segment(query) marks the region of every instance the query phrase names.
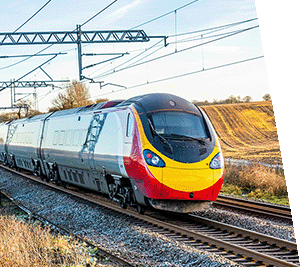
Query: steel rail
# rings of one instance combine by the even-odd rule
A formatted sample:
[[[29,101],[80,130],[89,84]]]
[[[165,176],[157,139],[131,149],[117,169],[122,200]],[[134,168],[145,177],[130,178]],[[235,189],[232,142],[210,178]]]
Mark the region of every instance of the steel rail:
[[[208,219],[197,215],[191,214],[189,214],[189,219],[190,219],[195,222],[199,222],[199,223],[208,225],[213,227],[216,229],[220,229],[225,230],[229,232],[233,232],[239,235],[241,235],[245,237],[249,237],[254,240],[259,240],[268,242],[270,244],[276,244],[276,245],[281,247],[285,247],[291,250],[297,250],[297,244],[293,242],[288,241],[274,237],[267,235],[248,230],[223,223]]]
[[[92,196],[88,196],[76,191],[57,186],[53,184],[42,181],[35,177],[4,167],[6,169],[24,177],[38,182],[63,192],[95,204],[100,205],[108,209],[127,216],[133,219],[152,226],[161,232],[163,230],[168,232],[167,236],[179,236],[184,237],[189,240],[191,246],[196,247],[209,247],[208,251],[218,251],[217,254],[223,251],[232,253],[234,258],[233,261],[242,263],[245,262],[263,266],[267,265],[270,266],[282,267],[291,266],[300,266],[292,262],[289,262],[255,250],[232,243],[227,240],[223,240],[219,237],[213,237],[206,233],[201,233],[186,229],[180,226],[151,217],[147,215],[141,215],[130,209],[125,210],[114,204],[102,201]],[[278,242],[285,247],[288,247],[287,243],[283,240],[278,241],[274,238],[275,242]],[[225,232],[227,226],[223,229],[219,223],[220,232]],[[248,230],[244,230],[244,236],[250,235]],[[256,237],[258,237],[259,233],[256,233]]]
[[[259,202],[247,199],[238,198],[230,196],[224,195],[219,195],[219,196],[214,204],[214,205],[223,207],[227,207],[258,214],[260,215],[269,216],[279,219],[283,219],[287,220],[292,221],[292,217],[291,210],[288,206],[284,206],[276,205],[271,203],[263,202]]]

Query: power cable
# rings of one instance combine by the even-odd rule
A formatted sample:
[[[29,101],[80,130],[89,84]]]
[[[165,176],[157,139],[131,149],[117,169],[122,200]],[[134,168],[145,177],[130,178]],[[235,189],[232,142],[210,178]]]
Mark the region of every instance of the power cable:
[[[14,33],[18,31],[20,29],[26,24],[34,17],[44,8],[53,0],[49,0],[37,11],[28,19],[13,32]],[[52,45],[48,46],[47,48],[43,49],[35,54],[27,57],[28,58],[26,58],[22,60],[7,66],[0,68],[0,70],[6,69],[19,64],[29,59],[34,56],[35,56],[43,51],[44,51],[52,46]]]
[[[178,40],[177,43],[184,43],[197,41],[201,39],[201,40],[214,38],[216,37],[223,36],[234,33],[237,33],[241,30],[236,30],[234,31],[223,33],[207,36],[203,37],[205,36],[202,34],[199,36],[195,36],[184,39]],[[176,42],[174,41],[172,42],[168,42],[168,44],[173,44]]]
[[[263,58],[265,56],[257,56],[259,57],[255,57],[238,61],[220,65],[204,69],[202,69],[186,73],[157,80],[143,83],[140,84],[127,87],[126,87],[122,89],[111,92],[106,93],[94,96],[89,99],[94,98],[110,94],[135,88],[147,85],[161,82],[174,79],[180,78],[191,75],[203,72],[217,69],[221,68],[235,65],[251,61]]]
[[[147,24],[159,19],[164,17],[168,15],[173,13],[174,12],[184,8],[194,3],[199,1],[200,0],[195,0],[193,1],[188,3],[180,7],[166,13],[155,18],[143,23],[136,26],[130,29],[131,30]]]
[[[14,33],[16,32],[26,24],[35,16],[45,7],[53,0],[50,0],[48,1],[37,11],[28,19],[13,32]]]
[[[50,45],[45,48],[44,48],[36,53],[24,59],[19,61],[7,66],[0,68],[0,70],[6,69],[19,64],[39,54],[48,49],[55,44],[50,44]]]
[[[251,19],[250,19],[238,22],[227,24],[215,27],[213,27],[196,31],[189,32],[180,34],[177,35],[179,36],[184,35],[197,33],[207,31],[212,31],[210,32],[205,34],[209,34],[216,31],[220,31],[230,27],[236,26],[241,24],[250,22],[256,20],[257,20],[257,18],[253,18]],[[131,59],[127,61],[116,67],[94,77],[93,79],[106,76],[114,73],[118,71],[120,70],[118,70],[116,71],[115,69],[127,63],[133,59]],[[204,39],[216,37],[225,35],[227,34],[236,33],[239,31],[231,31],[233,32],[225,33],[221,34],[203,38],[203,36],[200,37],[202,41]],[[133,66],[133,64],[132,64],[128,66],[122,69],[122,70]],[[185,41],[180,40],[182,41],[178,41],[179,44],[179,42],[181,43]],[[169,42],[169,44],[173,44],[175,42]],[[145,50],[145,51],[140,54],[142,54],[148,50]],[[173,38],[176,35],[172,35]],[[197,40],[198,39],[194,39],[193,41]],[[135,58],[139,56],[138,54]],[[148,48],[151,49],[152,47]],[[203,45],[203,43],[200,44]]]
[[[16,82],[22,79],[31,73],[40,68],[44,65],[51,61],[52,60],[58,56],[56,55],[54,55],[54,56],[38,66],[38,67],[35,68],[24,75],[14,81]],[[2,87],[1,89],[0,87],[0,91],[2,91],[8,87]]]
[[[128,63],[137,58],[143,54],[156,46],[164,40],[161,40],[159,41],[150,47],[149,48],[143,49],[143,51],[137,55],[130,59],[125,62],[122,63],[116,67],[114,67],[114,68],[107,71],[103,74],[101,74],[97,76],[93,77],[93,79],[101,77],[106,75],[111,74],[115,72],[115,68],[121,67],[122,66]],[[113,71],[112,73],[110,72]]]
[[[82,26],[88,23],[89,22],[104,11],[114,4],[114,3],[118,1],[119,0],[115,0],[112,2],[104,8],[89,19],[82,24],[80,25]]]
[[[232,23],[219,26],[203,29],[195,31],[188,32],[182,33],[175,35],[169,35],[169,37],[172,37],[185,35],[198,33],[207,31],[216,30],[221,30],[225,28],[231,27],[246,23],[259,19],[257,18],[254,18],[250,19],[242,21]]]
[[[127,67],[125,67],[121,69],[115,70],[111,73],[98,75],[97,77],[93,77],[95,78],[99,78],[118,72],[131,68],[135,67],[148,63],[176,54],[190,50],[201,46],[227,38],[234,36],[234,35],[242,33],[259,27],[260,26],[254,26],[252,27],[240,30],[236,32],[231,33],[221,37],[202,43],[192,46],[179,50],[176,52],[172,52],[158,57],[141,62],[134,65],[131,65]]]

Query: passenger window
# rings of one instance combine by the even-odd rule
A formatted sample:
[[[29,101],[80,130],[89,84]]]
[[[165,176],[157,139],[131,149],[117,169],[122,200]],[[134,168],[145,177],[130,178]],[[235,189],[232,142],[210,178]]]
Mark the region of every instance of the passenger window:
[[[63,145],[64,144],[65,132],[66,131],[62,131],[60,132],[60,136],[59,141],[60,139],[59,144],[59,145]]]
[[[58,137],[58,131],[55,131],[54,134],[53,141],[53,145],[57,145]]]
[[[73,141],[72,145],[75,146],[79,145],[78,144],[79,138],[79,130],[75,130]]]
[[[86,138],[88,131],[89,130],[81,130],[80,132],[79,139],[80,143],[79,144],[81,147],[84,143],[85,145]]]
[[[66,144],[67,146],[71,145],[71,139],[72,131],[67,131]]]
[[[132,135],[134,123],[132,115],[129,113],[127,119],[127,125],[126,136],[129,137]]]

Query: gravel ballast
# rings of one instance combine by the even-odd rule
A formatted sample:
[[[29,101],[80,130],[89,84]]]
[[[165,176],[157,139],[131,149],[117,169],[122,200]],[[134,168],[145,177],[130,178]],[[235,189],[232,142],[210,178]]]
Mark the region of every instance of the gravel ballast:
[[[136,225],[123,217],[118,217],[96,206],[77,199],[37,184],[31,182],[23,178],[19,178],[15,175],[0,169],[0,188],[2,188],[23,204],[37,213],[58,225],[69,230],[74,233],[85,237],[102,248],[115,254],[139,266],[156,266],[160,267],[169,266],[237,266],[238,265],[224,258],[186,245],[171,238],[166,237],[160,234]],[[205,217],[267,234],[292,241],[295,241],[293,226],[279,222],[258,219],[228,211],[211,208],[200,215]]]

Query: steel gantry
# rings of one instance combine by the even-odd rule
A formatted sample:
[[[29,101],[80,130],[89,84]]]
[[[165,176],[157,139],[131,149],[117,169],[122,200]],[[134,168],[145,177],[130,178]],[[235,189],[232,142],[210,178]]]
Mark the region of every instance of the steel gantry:
[[[38,32],[20,32],[4,33],[0,33],[0,46],[15,45],[22,45],[61,44],[77,44],[78,56],[79,78],[81,81],[84,78],[82,74],[83,67],[82,66],[82,49],[81,45],[89,43],[114,43],[137,42],[147,42],[151,39],[143,30],[114,30],[92,31],[85,31],[81,30],[81,26],[77,24],[76,30],[72,31]],[[151,38],[156,38],[160,38],[160,36],[151,36]]]

